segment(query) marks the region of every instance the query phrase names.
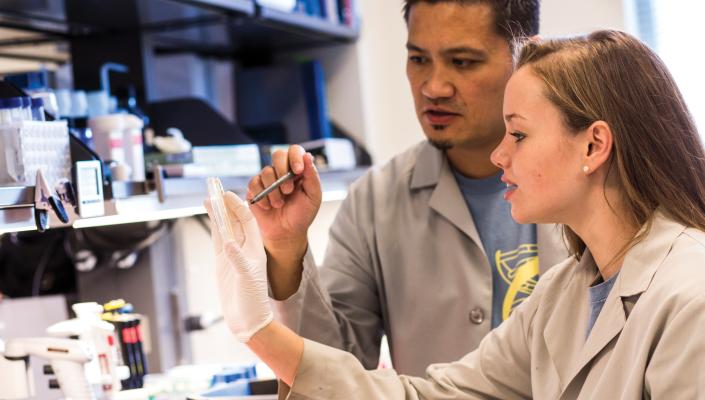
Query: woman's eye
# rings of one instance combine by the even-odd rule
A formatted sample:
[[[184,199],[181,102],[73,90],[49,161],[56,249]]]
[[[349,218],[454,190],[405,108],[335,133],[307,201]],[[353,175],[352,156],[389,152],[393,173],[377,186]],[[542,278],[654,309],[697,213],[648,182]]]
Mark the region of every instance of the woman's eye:
[[[515,142],[518,142],[522,140],[526,137],[526,135],[520,132],[513,132],[509,134],[515,138]]]

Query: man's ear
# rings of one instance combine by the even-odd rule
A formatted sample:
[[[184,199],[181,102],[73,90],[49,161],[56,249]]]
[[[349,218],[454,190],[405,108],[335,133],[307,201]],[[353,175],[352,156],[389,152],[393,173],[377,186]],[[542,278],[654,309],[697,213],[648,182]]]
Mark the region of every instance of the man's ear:
[[[583,166],[587,166],[589,172],[594,172],[607,162],[610,158],[612,154],[614,139],[612,131],[609,125],[604,121],[596,121],[587,128],[585,132],[585,136],[583,160]]]

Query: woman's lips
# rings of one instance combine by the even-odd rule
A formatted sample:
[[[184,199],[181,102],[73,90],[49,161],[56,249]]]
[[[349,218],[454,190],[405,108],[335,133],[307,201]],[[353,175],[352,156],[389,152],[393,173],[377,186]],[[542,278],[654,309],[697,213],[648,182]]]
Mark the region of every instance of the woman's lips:
[[[504,199],[508,201],[510,197],[514,194],[518,187],[514,184],[511,184],[507,183],[507,187],[506,190],[503,195]]]

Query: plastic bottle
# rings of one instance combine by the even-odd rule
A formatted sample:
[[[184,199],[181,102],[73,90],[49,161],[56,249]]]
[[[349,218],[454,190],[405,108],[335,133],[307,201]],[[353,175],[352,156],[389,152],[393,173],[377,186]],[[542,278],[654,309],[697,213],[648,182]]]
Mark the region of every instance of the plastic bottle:
[[[32,119],[32,101],[31,97],[23,96],[22,98],[21,96],[22,106],[22,120],[29,121],[33,120]]]
[[[18,97],[11,98],[0,98],[0,123],[4,125],[23,120],[22,119],[22,99]]]

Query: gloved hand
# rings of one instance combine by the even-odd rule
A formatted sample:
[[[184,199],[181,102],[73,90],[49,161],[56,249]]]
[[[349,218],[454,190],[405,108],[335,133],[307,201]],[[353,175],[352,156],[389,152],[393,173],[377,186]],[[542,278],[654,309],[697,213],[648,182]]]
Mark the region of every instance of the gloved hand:
[[[216,257],[216,270],[220,301],[224,318],[231,332],[243,343],[247,342],[254,334],[272,321],[273,316],[269,301],[267,275],[267,259],[256,220],[245,202],[232,192],[226,192],[224,198],[228,218],[235,233],[235,239],[227,240],[220,235],[215,223],[210,203],[207,199],[205,203],[213,227],[211,231]]]

